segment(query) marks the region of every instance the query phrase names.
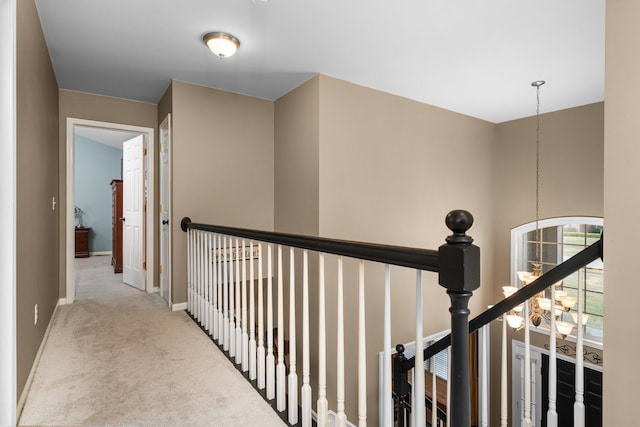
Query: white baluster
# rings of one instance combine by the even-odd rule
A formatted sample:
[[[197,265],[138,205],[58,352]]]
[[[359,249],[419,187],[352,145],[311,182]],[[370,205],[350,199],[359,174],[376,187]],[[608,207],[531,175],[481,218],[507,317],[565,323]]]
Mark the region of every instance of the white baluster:
[[[196,310],[198,322],[201,326],[203,323],[203,314],[202,310],[203,304],[201,268],[201,231],[197,231],[196,234],[195,251],[196,267],[196,286],[198,298],[197,303],[197,308]]]
[[[486,325],[480,329],[479,334],[481,344],[482,364],[481,368],[482,370],[480,381],[481,393],[482,393],[481,397],[480,408],[481,412],[480,427],[489,427],[489,404],[488,400],[489,392],[489,362],[490,358],[489,353],[489,326]]]
[[[337,413],[335,423],[336,427],[346,427],[347,420],[345,412],[345,386],[344,363],[344,314],[343,279],[343,259],[341,255],[338,259],[338,295],[337,318]]]
[[[250,269],[249,296],[249,362],[249,380],[255,380],[257,376],[256,357],[257,346],[255,336],[255,282],[254,271],[253,248],[253,242],[249,241],[249,246]]]
[[[258,331],[257,333],[258,337],[257,360],[257,385],[260,390],[265,388],[265,358],[264,335],[264,308],[263,285],[264,284],[263,277],[263,271],[262,244],[258,244]]]
[[[192,234],[192,230],[188,228],[187,233],[187,242],[186,246],[187,250],[187,286],[188,290],[187,295],[187,311],[193,316],[193,304],[192,285],[193,287],[192,280],[191,270],[192,258],[191,246]]]
[[[237,264],[237,246],[233,248],[233,240],[231,237],[229,241],[231,255],[229,262],[229,305],[229,357],[234,358],[236,354],[236,323],[234,306],[235,300],[235,295],[234,287],[237,280],[237,275],[234,279],[234,264]]]
[[[208,237],[208,249],[207,249],[209,256],[208,266],[209,274],[209,291],[210,297],[209,314],[210,324],[209,335],[212,336],[215,330],[217,325],[214,314],[216,293],[215,284],[215,248],[214,250],[215,235],[211,232]]]
[[[218,235],[218,248],[221,253],[220,258],[220,262],[218,272],[218,305],[217,309],[218,323],[218,344],[222,346],[224,339],[224,330],[223,297],[223,290],[224,284],[223,277],[223,273],[227,260],[226,246],[227,245],[223,246],[223,241],[222,236]],[[226,244],[226,237],[225,242]]]
[[[231,261],[232,257],[230,256],[225,260],[224,269],[223,294],[223,310],[224,314],[223,321],[223,349],[228,352],[229,349],[229,325],[230,327],[229,318],[229,270],[231,266]],[[225,236],[224,240],[225,249],[225,253],[231,253],[231,239],[227,239]]]
[[[218,276],[218,272],[221,266],[220,261],[220,252],[219,247],[217,243],[218,242],[217,235],[213,235],[213,251],[214,255],[213,272],[213,303],[212,310],[213,308],[212,316],[213,320],[212,337],[217,341],[219,336],[218,333],[219,330],[217,308],[219,303],[218,296],[217,297],[219,283]]]
[[[277,410],[281,412],[286,409],[286,369],[284,361],[284,325],[283,302],[283,287],[282,254],[282,248],[279,244],[278,249],[278,263],[277,267],[278,281],[278,309],[277,318],[278,324],[277,345],[278,357],[276,369],[277,401]]]
[[[431,426],[437,426],[438,424],[437,409],[438,405],[437,398],[437,390],[436,367],[436,357],[435,355],[431,357],[432,374],[431,377],[432,377],[431,392],[432,397],[431,418]]]
[[[244,239],[242,242],[242,363],[241,367],[243,372],[248,372],[248,327],[247,304],[247,286],[246,257],[245,253],[246,249]]]
[[[239,239],[235,240],[236,263],[235,270],[236,274],[235,291],[235,297],[236,307],[235,311],[236,315],[236,327],[235,334],[236,354],[235,363],[239,365],[242,361],[242,324],[241,301],[241,284],[240,267],[242,256],[242,254],[238,253],[240,246]]]
[[[328,402],[326,396],[326,326],[325,303],[325,281],[324,254],[320,253],[319,256],[319,316],[318,335],[319,339],[318,346],[318,390],[317,413],[317,421],[318,427],[326,427],[328,420]]]
[[[209,268],[209,253],[208,248],[209,236],[209,232],[203,232],[203,264],[204,278],[205,300],[204,312],[205,322],[205,330],[209,331],[211,326],[209,314],[211,301],[210,296]]]
[[[290,250],[289,299],[289,361],[288,394],[289,398],[288,405],[288,417],[289,423],[293,425],[298,423],[298,381],[296,369],[296,321],[295,298],[295,270],[294,249],[292,246]]]
[[[198,237],[197,254],[198,252],[198,279],[200,300],[199,313],[200,324],[205,327],[205,310],[204,310],[206,302],[205,299],[204,275],[203,260],[203,236],[204,232],[200,231]]]
[[[273,351],[273,300],[272,277],[272,246],[268,244],[267,269],[267,344],[266,367],[266,395],[268,400],[271,400],[275,398],[275,359]]]
[[[578,284],[578,311],[577,328],[576,351],[575,380],[574,424],[574,427],[584,427],[585,425],[584,385],[584,360],[583,337],[583,308],[584,304],[583,279],[579,277]]]
[[[303,365],[302,369],[303,383],[301,390],[302,422],[302,427],[311,427],[312,395],[310,380],[310,362],[309,311],[309,298],[308,267],[308,252],[305,248],[303,252],[303,338]]]
[[[222,236],[218,235],[218,305],[217,309],[218,311],[218,344],[222,345],[224,338],[224,313],[222,310],[222,306],[224,283],[224,265],[226,261],[226,254],[225,249],[222,244]]]
[[[501,370],[501,427],[507,427],[508,423],[508,392],[507,388],[508,384],[507,379],[507,362],[508,364],[507,355],[507,323],[506,314],[502,316],[502,337]]]
[[[366,367],[366,337],[365,314],[365,300],[364,277],[364,261],[360,259],[359,264],[359,347],[359,361],[358,389],[359,427],[366,427],[367,423],[367,412]],[[422,399],[423,404],[424,406],[424,399]],[[422,377],[424,382],[424,375]]]
[[[451,405],[451,381],[447,381],[447,401],[446,405],[447,417],[447,425],[453,425],[452,416],[452,412],[450,411]],[[451,346],[449,346],[447,350],[447,369],[448,373],[447,378],[451,378]]]
[[[391,427],[393,423],[392,400],[392,395],[391,350],[391,312],[390,267],[388,263],[385,266],[385,273],[384,328],[384,335],[383,339],[384,343],[383,380],[383,409],[384,419],[382,425],[385,427]]]
[[[206,327],[206,316],[205,312],[206,302],[206,292],[204,272],[204,252],[203,248],[204,240],[204,232],[200,230],[197,252],[198,250],[198,274],[199,278],[200,300],[200,324],[204,327]]]
[[[423,315],[422,282],[422,270],[416,270],[416,290],[415,323],[415,359],[413,391],[412,396],[417,396],[413,401],[413,406],[412,410],[414,417],[414,426],[422,426],[426,425],[425,401],[424,398],[425,394],[424,373],[423,332]]]
[[[525,362],[524,385],[524,417],[522,421],[522,427],[532,427],[531,412],[531,368],[530,351],[529,310],[529,302],[527,301],[524,308],[525,326],[524,325],[525,343]]]
[[[556,341],[555,296],[555,284],[551,286],[551,305],[550,328],[549,358],[548,381],[548,400],[547,423],[547,427],[557,427],[558,423],[558,417],[556,409],[557,397],[557,358]]]
[[[198,280],[198,274],[197,265],[198,257],[197,251],[198,231],[194,230],[193,232],[192,247],[192,279],[194,300],[193,301],[193,315],[197,323],[199,320],[199,303]]]

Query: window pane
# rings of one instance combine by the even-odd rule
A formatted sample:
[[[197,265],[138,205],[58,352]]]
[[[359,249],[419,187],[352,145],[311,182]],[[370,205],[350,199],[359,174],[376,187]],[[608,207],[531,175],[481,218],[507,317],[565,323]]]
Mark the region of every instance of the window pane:
[[[602,316],[603,314],[603,295],[599,293],[590,292],[586,291],[586,303],[585,312],[591,314]]]
[[[604,291],[603,271],[601,270],[589,269],[589,267],[586,271],[586,290],[596,292],[603,293]]]

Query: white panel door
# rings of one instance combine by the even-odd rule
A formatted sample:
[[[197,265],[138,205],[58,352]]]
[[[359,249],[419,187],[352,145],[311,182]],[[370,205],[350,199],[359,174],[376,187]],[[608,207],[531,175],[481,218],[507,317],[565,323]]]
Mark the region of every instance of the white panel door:
[[[160,168],[159,173],[160,181],[159,185],[160,201],[160,259],[160,289],[161,295],[170,306],[171,304],[171,294],[170,271],[171,258],[170,249],[170,201],[170,152],[171,136],[170,115],[169,113],[160,126]]]
[[[123,276],[123,282],[139,289],[144,290],[143,258],[144,244],[144,208],[144,137],[140,135],[123,143]]]

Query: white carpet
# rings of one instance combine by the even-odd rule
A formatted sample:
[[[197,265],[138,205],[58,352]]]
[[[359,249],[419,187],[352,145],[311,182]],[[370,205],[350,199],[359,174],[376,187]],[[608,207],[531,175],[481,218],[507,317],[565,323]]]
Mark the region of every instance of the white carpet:
[[[19,423],[20,426],[282,426],[286,425],[221,352],[184,312],[171,312],[159,295],[142,292],[121,283],[122,274],[114,275],[109,265],[110,256],[98,256],[76,260],[76,303],[59,307]]]

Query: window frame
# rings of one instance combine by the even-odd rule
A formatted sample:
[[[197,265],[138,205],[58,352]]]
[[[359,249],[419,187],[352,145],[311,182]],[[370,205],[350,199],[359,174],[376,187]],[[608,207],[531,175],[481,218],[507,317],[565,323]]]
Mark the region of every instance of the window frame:
[[[532,221],[518,226],[511,229],[511,243],[510,251],[511,255],[510,264],[510,282],[513,286],[520,283],[517,274],[518,267],[523,261],[523,254],[521,250],[524,246],[524,239],[528,233],[536,230],[536,221]],[[542,230],[543,228],[564,226],[568,224],[586,224],[604,227],[604,221],[602,217],[590,216],[566,216],[541,219],[537,221],[537,227]],[[603,337],[589,336],[585,336],[584,341],[587,345],[594,348],[603,349]],[[530,330],[547,335],[551,334],[549,329],[545,327],[536,327],[530,323]],[[565,341],[576,342],[575,329],[574,332],[565,338]],[[601,297],[604,299],[604,289]],[[557,261],[562,263],[562,258]],[[602,330],[604,336],[604,327]]]

